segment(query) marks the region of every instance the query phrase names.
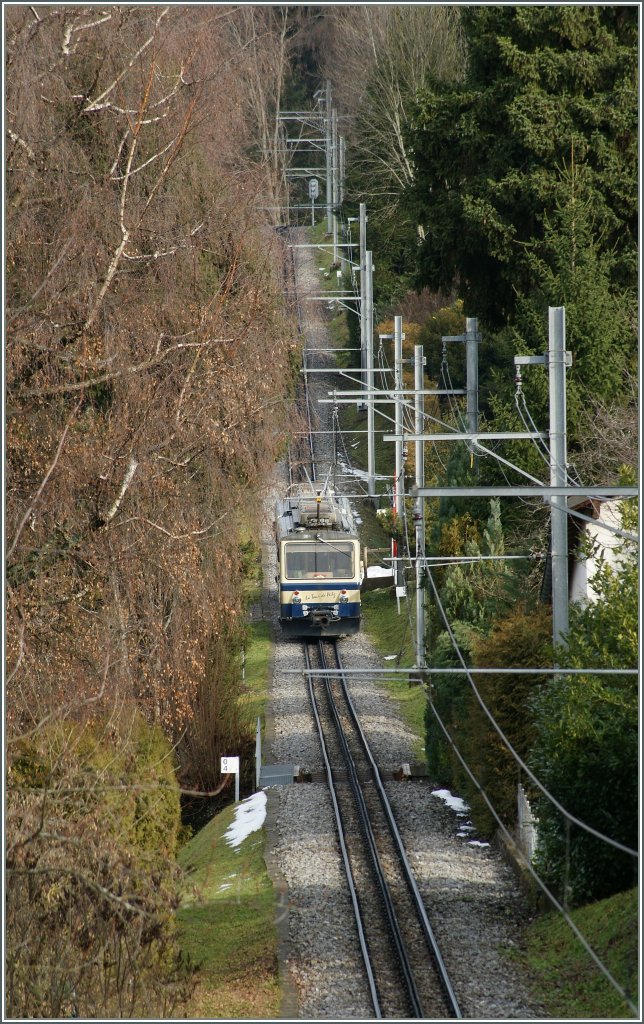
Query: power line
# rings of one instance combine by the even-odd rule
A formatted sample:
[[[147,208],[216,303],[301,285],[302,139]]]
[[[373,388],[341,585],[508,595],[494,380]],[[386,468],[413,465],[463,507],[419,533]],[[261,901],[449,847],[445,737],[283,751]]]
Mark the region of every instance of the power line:
[[[565,809],[538,779],[516,751],[505,734],[482,698],[471,675],[478,670],[469,668],[466,663],[448,619],[432,574],[428,568],[427,575],[430,582],[438,608],[455,651],[465,671],[471,688],[475,695],[480,706],[495,730],[516,762],[540,791],[566,819],[602,841],[623,852],[637,858],[638,852],[607,836],[577,818]],[[566,675],[566,669],[558,669],[560,675]]]
[[[598,968],[623,999],[636,1016],[640,1015],[638,1007],[633,1003],[626,991],[613,975],[608,967],[590,945],[585,937],[568,913],[540,877],[529,860],[525,859],[525,864],[531,876],[554,907],[562,916]],[[500,830],[508,841],[513,842],[513,838],[495,809],[489,797],[474,775],[458,748],[436,708],[429,693],[428,703],[445,737],[468,776],[493,816]]]

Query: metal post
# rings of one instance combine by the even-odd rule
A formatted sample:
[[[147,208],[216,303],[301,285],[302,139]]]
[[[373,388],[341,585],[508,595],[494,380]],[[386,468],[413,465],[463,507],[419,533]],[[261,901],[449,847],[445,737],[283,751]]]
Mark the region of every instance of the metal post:
[[[332,218],[333,196],[332,150],[331,96],[331,84],[329,80],[326,81],[325,106],[325,118],[326,138],[325,142],[326,156],[326,202],[327,224],[327,234],[331,235],[333,228]]]
[[[565,307],[549,307],[549,338],[548,361],[550,417],[549,431],[550,449],[550,486],[561,487],[566,486],[567,468],[566,398]],[[567,514],[566,496],[551,497],[551,547],[553,620],[552,631],[554,643],[566,643],[565,639],[569,626],[569,618]]]
[[[416,667],[422,669],[426,664],[425,639],[425,596],[423,562],[425,555],[425,527],[424,498],[418,495],[414,514],[416,543]],[[415,386],[415,432],[418,436],[423,433],[424,413],[424,397],[422,393],[424,378],[424,349],[422,345],[416,345],[414,350]],[[422,441],[415,442],[415,482],[417,488],[424,488],[424,446]]]
[[[478,332],[478,318],[466,318],[466,354],[467,426],[468,432],[474,433],[478,432],[478,343],[479,339]],[[473,468],[475,463],[474,446],[470,446],[472,454],[471,460]]]
[[[360,288],[360,331],[361,353],[361,380],[366,387],[366,265],[366,231],[367,219],[365,203],[360,203],[359,212],[359,225],[360,229],[359,248]],[[362,402],[360,407],[365,408]]]
[[[238,770],[235,773],[235,804],[239,803],[240,793],[240,769],[238,766]]]
[[[339,205],[341,206],[344,201],[344,189],[345,167],[346,152],[344,136],[340,136],[339,141]]]
[[[332,114],[332,177],[333,181],[332,192],[332,197],[333,209],[332,213],[333,231],[333,264],[338,264],[338,214],[337,212],[339,204],[339,172],[338,147],[337,110],[333,107]]]
[[[369,497],[375,497],[375,438],[374,415],[374,364],[373,341],[373,267],[371,251],[367,250],[365,254],[365,338],[366,346],[367,408],[367,484]]]
[[[403,451],[403,410],[401,393],[403,386],[403,343],[402,316],[394,316],[394,385],[396,390],[395,399],[395,433],[402,436],[395,443],[394,507],[396,526],[400,525],[402,521],[404,505],[404,474]],[[395,571],[396,587],[403,587],[403,581],[400,559],[394,565]]]

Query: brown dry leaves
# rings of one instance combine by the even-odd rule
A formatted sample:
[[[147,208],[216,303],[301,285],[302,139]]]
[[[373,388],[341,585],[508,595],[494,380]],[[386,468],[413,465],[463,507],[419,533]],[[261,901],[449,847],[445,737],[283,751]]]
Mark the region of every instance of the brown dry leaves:
[[[116,750],[128,741],[121,729],[133,710],[161,727],[173,745],[182,779],[188,784],[216,785],[213,750],[241,728],[234,712],[241,615],[240,523],[257,524],[261,506],[257,496],[288,433],[292,413],[289,380],[294,331],[281,303],[281,248],[261,208],[268,206],[266,169],[249,155],[258,115],[258,96],[248,97],[249,77],[238,73],[245,22],[239,7],[14,8],[6,13],[7,200],[6,523],[9,548],[6,613],[8,769],[18,762],[22,746],[64,723],[96,728],[108,720]],[[65,887],[61,850],[89,893],[96,882],[99,861],[45,835],[67,836],[45,791],[20,796],[9,793],[8,840],[27,856],[19,871],[33,871],[51,853],[47,886],[35,885],[48,928]],[[70,993],[48,979],[29,1002],[28,1012],[45,1016],[70,1006]],[[267,68],[284,57],[284,39],[278,24],[252,42]],[[25,932],[13,935],[27,958],[36,953],[37,938],[17,904],[14,919]],[[263,116],[270,120],[281,79],[264,82]],[[84,961],[81,931],[70,930],[70,960]],[[105,838],[100,814],[92,823],[98,852]],[[110,901],[117,876],[116,861],[106,884]],[[64,750],[58,754],[64,774],[70,770]],[[100,780],[89,772],[87,785],[100,788]]]

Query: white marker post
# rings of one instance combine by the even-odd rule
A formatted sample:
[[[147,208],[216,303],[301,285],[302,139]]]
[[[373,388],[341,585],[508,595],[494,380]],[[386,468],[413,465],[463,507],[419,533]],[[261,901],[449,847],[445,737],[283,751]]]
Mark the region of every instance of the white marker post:
[[[255,788],[258,791],[261,771],[261,756],[262,752],[261,747],[261,722],[259,717],[257,718],[256,735],[255,760],[256,773]]]
[[[239,756],[222,756],[221,759],[220,774],[235,774],[235,803],[239,803],[239,773],[240,769],[239,760],[240,762]]]
[[[315,217],[314,213],[315,205],[315,199],[318,198],[319,192],[319,181],[315,178],[311,178],[308,183],[309,195],[311,199],[311,223],[313,227],[315,223]]]

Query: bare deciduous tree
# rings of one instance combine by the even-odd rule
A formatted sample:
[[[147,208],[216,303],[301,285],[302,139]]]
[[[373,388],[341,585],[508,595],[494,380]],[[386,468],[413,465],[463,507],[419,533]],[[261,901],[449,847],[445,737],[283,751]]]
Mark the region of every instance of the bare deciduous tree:
[[[240,55],[238,70],[243,87],[244,105],[253,125],[253,138],[261,156],[261,162],[265,172],[266,191],[273,220],[279,224],[284,192],[284,136],[280,129],[279,113],[285,81],[291,44],[289,37],[289,8],[285,6],[266,6],[246,5],[238,8],[229,23],[230,32],[238,47]]]
[[[261,211],[275,200],[261,151],[251,151],[257,123],[240,68],[249,58],[231,24],[245,13],[234,7],[108,6],[30,8],[17,5],[6,10],[7,210],[6,499],[7,551],[7,889],[11,1006],[16,1016],[137,1015],[145,1008],[165,1017],[183,990],[171,925],[174,891],[171,848],[152,854],[145,831],[152,814],[143,792],[175,792],[174,765],[184,786],[220,787],[216,761],[202,765],[214,718],[238,696],[239,669],[232,654],[242,632],[241,524],[252,532],[262,509],[256,497],[289,429],[294,328],[281,305],[280,244]],[[260,31],[254,45],[266,49],[266,96],[279,96],[284,68],[270,63],[271,45],[285,46],[285,36],[266,41]],[[139,749],[158,728],[166,738],[157,762],[140,777]],[[126,819],[133,826],[126,842],[117,829]],[[126,782],[114,776],[135,764]]]
[[[328,17],[332,23],[331,38],[324,57],[324,71],[331,81],[351,146],[360,154],[360,199],[373,202],[380,216],[391,217],[397,212],[400,194],[413,180],[413,168],[405,137],[405,133],[414,100],[429,74],[437,78],[449,75],[457,77],[464,61],[464,51],[459,29],[459,10],[446,6],[422,5],[397,5],[365,6],[343,5],[331,9]]]

